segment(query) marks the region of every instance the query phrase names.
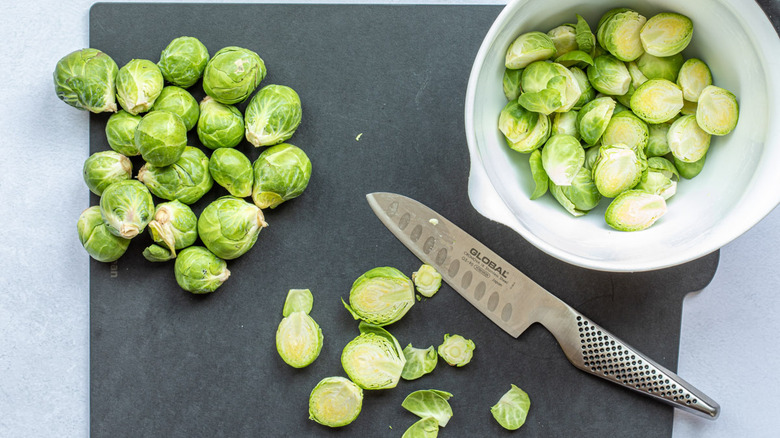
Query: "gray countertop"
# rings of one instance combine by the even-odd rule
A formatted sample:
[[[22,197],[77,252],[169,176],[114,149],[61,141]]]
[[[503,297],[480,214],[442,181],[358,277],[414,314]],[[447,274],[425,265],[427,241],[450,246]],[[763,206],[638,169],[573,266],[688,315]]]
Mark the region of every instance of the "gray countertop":
[[[56,60],[75,49],[87,46],[88,14],[92,1],[79,0],[65,4],[51,0],[2,5],[0,32],[4,68],[0,70],[0,91],[5,108],[0,120],[0,146],[4,158],[0,174],[2,232],[0,236],[0,262],[4,267],[0,282],[0,436],[76,437],[89,436],[89,293],[88,262],[75,232],[75,219],[88,205],[89,197],[82,180],[81,167],[88,154],[88,114],[68,108],[54,96],[50,75]],[[780,418],[769,411],[780,388],[776,372],[780,367],[780,352],[775,348],[780,330],[780,269],[780,210],[776,209],[759,224],[721,250],[720,265],[711,284],[702,291],[688,296],[684,303],[678,373],[721,404],[722,416],[713,422],[679,412],[675,414],[674,437],[776,436]],[[496,4],[484,1],[453,1],[440,3]]]

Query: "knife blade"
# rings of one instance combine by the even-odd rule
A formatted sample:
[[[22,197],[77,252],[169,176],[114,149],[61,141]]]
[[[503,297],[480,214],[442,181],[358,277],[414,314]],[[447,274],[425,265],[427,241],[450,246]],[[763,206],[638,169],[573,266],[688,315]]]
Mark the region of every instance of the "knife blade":
[[[539,323],[553,334],[569,361],[581,370],[694,414],[711,419],[718,418],[720,407],[716,402],[669,370],[658,364],[589,319],[543,288],[494,252],[441,215],[417,201],[401,195],[383,192],[367,194],[368,204],[380,220],[403,244],[423,262],[434,266],[441,274],[444,281],[488,318],[513,337],[518,337],[532,324]]]

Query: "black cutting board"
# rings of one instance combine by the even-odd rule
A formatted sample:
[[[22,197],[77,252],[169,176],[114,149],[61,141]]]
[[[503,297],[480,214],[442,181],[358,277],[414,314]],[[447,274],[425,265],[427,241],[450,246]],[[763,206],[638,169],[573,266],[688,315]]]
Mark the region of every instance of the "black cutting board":
[[[492,418],[489,409],[513,383],[527,391],[533,403],[526,423],[518,434],[528,437],[670,437],[673,415],[670,407],[581,372],[568,363],[551,334],[534,325],[517,340],[507,335],[446,285],[434,298],[417,303],[402,320],[388,327],[402,345],[437,346],[445,333],[458,333],[476,341],[475,359],[464,368],[451,368],[442,361],[432,374],[389,390],[366,391],[362,413],[352,425],[332,430],[307,419],[308,393],[325,376],[345,375],[339,360],[342,347],[358,333],[357,324],[342,306],[354,279],[372,267],[391,265],[410,275],[421,263],[377,220],[364,199],[370,191],[392,191],[416,198],[452,220],[549,290],[667,368],[676,370],[682,302],[685,293],[702,289],[712,279],[718,263],[718,252],[678,267],[638,274],[613,274],[577,268],[545,255],[508,228],[483,218],[471,207],[467,195],[468,158],[463,123],[463,104],[468,75],[479,45],[501,8],[497,6],[108,4],[97,4],[90,10],[90,45],[110,54],[120,66],[134,58],[157,60],[162,49],[176,36],[196,36],[213,52],[233,44],[259,52],[269,71],[263,84],[285,84],[297,90],[303,101],[303,122],[290,142],[304,148],[313,163],[312,181],[303,196],[266,213],[269,225],[249,254],[228,263],[232,277],[214,294],[197,297],[177,288],[172,263],[152,264],[140,255],[151,239],[145,234],[133,240],[126,255],[114,264],[90,263],[91,330],[90,387],[91,431],[92,437],[218,437],[399,436],[417,418],[400,407],[404,397],[414,390],[432,388],[450,391],[454,416],[440,436],[473,437],[509,435]],[[311,316],[321,324],[326,339],[320,356],[309,368],[292,369],[276,354],[274,338],[286,293],[289,288],[310,288],[316,298]],[[106,150],[105,114],[90,116],[90,152]],[[193,208],[197,212],[225,191],[217,186]],[[261,151],[244,142],[237,148],[254,160]],[[193,88],[196,99],[203,96],[199,82]],[[199,145],[193,132],[190,144]]]

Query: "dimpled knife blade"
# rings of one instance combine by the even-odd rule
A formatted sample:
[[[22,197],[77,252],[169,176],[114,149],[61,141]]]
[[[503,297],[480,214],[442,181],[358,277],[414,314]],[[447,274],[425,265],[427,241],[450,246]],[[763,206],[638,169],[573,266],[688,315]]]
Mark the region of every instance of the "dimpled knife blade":
[[[417,201],[398,194],[379,192],[366,195],[369,204],[382,223],[411,251],[422,261],[435,267],[441,274],[444,281],[491,320],[513,337],[519,337],[532,323],[540,323],[553,334],[570,362],[579,369],[679,408],[710,419],[718,418],[720,407],[716,402],[669,370],[653,361],[590,320],[547,291],[495,253],[444,217]]]

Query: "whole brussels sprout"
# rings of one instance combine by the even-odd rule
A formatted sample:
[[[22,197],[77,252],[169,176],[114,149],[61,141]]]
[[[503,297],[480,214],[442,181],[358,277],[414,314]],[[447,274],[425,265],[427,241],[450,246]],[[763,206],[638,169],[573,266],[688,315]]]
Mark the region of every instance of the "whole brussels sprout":
[[[706,63],[696,58],[690,58],[683,63],[679,71],[676,81],[683,91],[683,98],[687,101],[694,102],[698,102],[699,97],[704,88],[712,84],[712,77],[711,72]]]
[[[530,111],[524,108],[515,100],[508,102],[499,115],[498,127],[503,134],[510,148],[519,152],[531,152],[541,147],[549,137],[551,128],[551,124],[547,115]]]
[[[401,319],[415,303],[415,299],[413,282],[398,269],[391,267],[377,267],[366,272],[354,281],[350,291],[349,304],[343,303],[345,307],[355,319],[359,319],[378,326],[388,325]]]
[[[266,68],[264,63],[257,53],[244,48],[230,46],[219,50],[207,63],[203,76],[203,88],[207,94],[222,104],[235,104],[245,101],[254,91],[266,75]]]
[[[262,152],[253,164],[253,177],[252,199],[259,208],[274,208],[284,202],[297,197],[302,194],[309,182],[312,170],[311,162],[303,150],[291,144],[282,143],[271,147]]]
[[[163,262],[175,259],[176,258],[175,253],[168,249],[162,246],[155,244],[153,244],[143,250],[142,254],[145,259],[151,262]]]
[[[224,196],[210,203],[202,212],[198,220],[198,234],[206,247],[220,258],[227,260],[235,259],[245,253],[254,246],[261,230],[268,225],[265,221],[262,211],[256,206],[241,199],[230,196]]]
[[[66,55],[57,62],[53,75],[55,91],[58,98],[69,105],[82,110],[87,110],[94,113],[107,112],[115,112],[117,108],[115,96],[115,88],[118,66],[111,57],[97,49],[85,48]]]
[[[640,180],[647,165],[646,160],[642,160],[633,149],[626,145],[620,144],[613,145],[602,145],[597,159],[592,170],[594,182],[599,192],[605,197],[614,197],[621,193],[634,187]]]
[[[672,123],[667,134],[668,145],[674,157],[684,162],[691,163],[698,161],[703,158],[709,149],[710,143],[711,135],[700,128],[694,115],[686,115],[679,118]]]
[[[583,215],[597,206],[602,197],[592,178],[590,170],[582,166],[575,176],[570,185],[564,186],[559,186],[550,180],[550,191],[554,198],[571,214],[576,217]]]
[[[83,166],[83,174],[84,180],[90,191],[96,195],[100,196],[107,187],[115,182],[130,179],[132,175],[132,163],[127,157],[114,151],[101,151],[93,154],[86,160]]]
[[[468,364],[471,360],[475,349],[475,345],[473,341],[460,335],[453,335],[445,334],[443,342],[437,349],[440,357],[451,366],[462,367]]]
[[[134,138],[136,147],[145,161],[155,166],[167,166],[177,161],[184,151],[187,144],[187,132],[186,125],[178,115],[168,111],[151,111],[142,118],[137,127]]]
[[[395,387],[400,379],[406,361],[403,351],[395,337],[381,327],[363,322],[360,322],[359,329],[361,334],[348,343],[342,351],[341,360],[342,365],[349,378],[361,388],[369,390],[389,389]]]
[[[696,120],[701,129],[709,134],[722,136],[728,134],[736,127],[739,116],[739,107],[735,95],[728,90],[712,85],[704,88],[699,97],[696,113]]]
[[[253,173],[252,164],[248,158],[238,150],[227,148],[221,148],[214,151],[209,159],[208,166],[209,172],[214,180],[221,186],[228,190],[231,195],[241,198],[251,196],[253,183]]]
[[[638,190],[628,190],[618,195],[610,204],[605,213],[605,219],[607,224],[611,227],[619,231],[639,231],[648,228],[656,222],[659,218],[665,214],[667,209],[665,201],[663,197],[655,194],[651,194]]]
[[[340,427],[345,426],[353,422],[361,412],[363,397],[363,390],[349,379],[342,377],[328,377],[321,380],[312,391],[309,397],[309,418],[318,423],[330,427]]]
[[[693,32],[693,22],[687,17],[678,13],[668,12],[662,12],[650,18],[641,29],[639,36],[643,47],[646,52],[654,56],[663,57],[675,55],[683,51],[691,41]]]
[[[319,356],[323,343],[323,334],[319,326],[309,314],[313,303],[313,297],[309,289],[290,289],[288,293],[283,312],[284,317],[278,327],[276,334],[276,345],[278,353],[285,363],[295,368],[302,368],[308,366]]]
[[[146,226],[152,218],[154,211],[154,206],[151,194],[147,188],[140,182],[135,180],[123,180],[110,185],[104,190],[100,200],[100,213],[109,230],[113,235],[129,239],[134,237],[144,230]]]
[[[133,115],[123,110],[120,110],[108,118],[105,129],[106,137],[110,147],[115,151],[129,157],[141,155],[135,144],[135,132],[142,117],[138,115]]]
[[[194,204],[213,187],[213,180],[209,171],[209,158],[197,147],[186,146],[180,158],[171,165],[159,167],[147,162],[139,171],[137,179],[147,186],[154,195],[160,198],[168,200],[178,200],[186,204]]]
[[[181,251],[176,258],[174,270],[177,283],[182,289],[195,294],[209,293],[213,292],[223,284],[230,277],[230,272],[227,268],[227,263],[205,248],[200,246],[190,246]]]
[[[297,93],[290,87],[272,84],[262,88],[254,95],[247,106],[244,120],[247,140],[257,147],[274,145],[291,138],[301,121],[302,113],[301,101]]]
[[[624,111],[613,115],[608,125],[601,138],[602,144],[609,145],[618,143],[627,145],[635,150],[639,149],[644,150],[647,145],[649,134],[649,129],[646,123],[629,111]]]
[[[556,52],[555,44],[549,36],[541,32],[533,31],[521,35],[514,40],[507,50],[505,58],[505,68],[518,69],[524,68],[532,62],[545,60],[554,56]]]
[[[585,152],[579,141],[574,136],[563,134],[551,136],[542,149],[541,156],[544,169],[550,180],[555,184],[564,186],[570,185],[573,180],[584,163]]]
[[[130,241],[130,240],[115,235],[110,232],[103,220],[98,206],[92,206],[81,213],[77,224],[77,228],[80,242],[91,257],[100,262],[112,262],[118,259],[125,253]]]
[[[157,204],[153,219],[147,224],[153,241],[168,248],[174,258],[176,255],[176,250],[180,250],[194,244],[197,238],[197,217],[191,209],[185,204],[177,200],[169,202]]]
[[[603,55],[594,59],[594,65],[587,69],[588,78],[593,88],[602,93],[609,95],[619,96],[627,93],[631,82],[631,77],[625,64],[621,61],[610,55]]]
[[[175,86],[168,86],[163,88],[159,96],[153,105],[152,110],[159,111],[169,111],[180,116],[185,125],[187,131],[191,130],[196,124],[199,118],[199,108],[197,100],[187,91],[182,88]]]
[[[522,91],[521,87],[522,69],[505,69],[502,82],[503,82],[503,89],[505,96],[509,101],[516,100]]]
[[[226,105],[216,101],[211,96],[207,96],[200,102],[200,114],[197,125],[197,133],[200,140],[203,145],[211,149],[226,148],[232,148],[239,144],[244,137],[245,133],[244,118],[240,111],[234,105]]]
[[[202,76],[209,59],[209,54],[207,49],[197,38],[186,36],[182,36],[171,41],[166,48],[162,51],[160,59],[157,64],[165,80],[175,85],[183,88],[187,88],[195,84]]]
[[[640,36],[640,32],[647,20],[645,17],[633,10],[623,10],[613,14],[598,28],[599,42],[602,46],[620,61],[632,61],[638,58],[644,51]]]
[[[587,103],[579,110],[577,119],[578,131],[582,139],[589,145],[595,145],[600,139],[603,133],[606,129],[614,111],[616,103],[611,97],[606,96],[594,99]]]
[[[116,86],[117,100],[123,109],[133,115],[149,111],[162,90],[164,83],[162,74],[156,64],[151,61],[143,59],[133,59],[119,69],[116,78]]]
[[[554,46],[556,50],[555,55],[558,56],[564,55],[572,51],[578,50],[578,45],[576,39],[576,33],[575,26],[568,24],[564,24],[554,28],[547,32],[547,34],[553,42]]]
[[[650,79],[637,88],[630,100],[631,111],[643,120],[648,123],[656,124],[668,121],[677,115],[682,108],[684,103],[681,89],[675,83],[665,79]]]
[[[673,82],[677,81],[678,76],[684,61],[682,54],[673,55],[668,57],[657,57],[645,52],[644,54],[637,59],[636,64],[638,70],[648,79],[665,79]]]

